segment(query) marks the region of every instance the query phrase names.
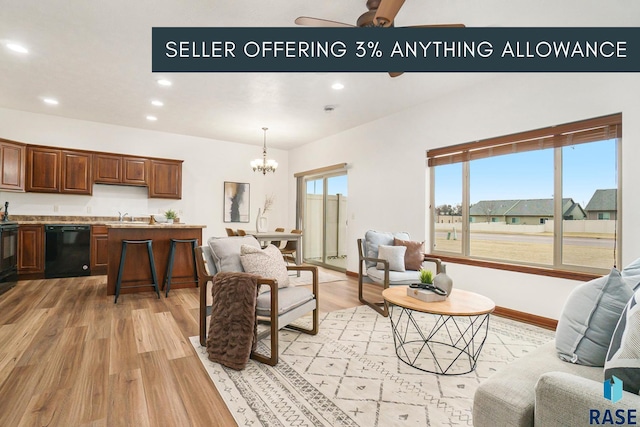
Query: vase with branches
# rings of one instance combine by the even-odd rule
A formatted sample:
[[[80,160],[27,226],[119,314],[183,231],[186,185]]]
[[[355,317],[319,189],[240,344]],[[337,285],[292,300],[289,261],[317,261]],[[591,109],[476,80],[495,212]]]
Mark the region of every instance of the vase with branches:
[[[271,210],[273,205],[275,201],[275,195],[271,194],[272,195],[266,195],[265,198],[264,203],[262,208],[259,208],[258,213],[256,220],[256,231],[261,232],[267,231],[268,227],[268,218],[266,217],[266,213]]]

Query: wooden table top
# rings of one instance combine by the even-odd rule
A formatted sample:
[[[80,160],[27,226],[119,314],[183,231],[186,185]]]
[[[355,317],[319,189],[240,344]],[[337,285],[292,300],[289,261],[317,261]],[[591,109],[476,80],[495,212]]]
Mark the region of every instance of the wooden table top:
[[[495,303],[490,299],[482,295],[472,292],[453,288],[451,295],[445,301],[431,302],[424,302],[418,299],[407,296],[407,290],[408,286],[394,286],[386,289],[382,293],[383,297],[386,301],[395,305],[416,311],[433,314],[455,316],[472,316],[490,313],[495,309]]]

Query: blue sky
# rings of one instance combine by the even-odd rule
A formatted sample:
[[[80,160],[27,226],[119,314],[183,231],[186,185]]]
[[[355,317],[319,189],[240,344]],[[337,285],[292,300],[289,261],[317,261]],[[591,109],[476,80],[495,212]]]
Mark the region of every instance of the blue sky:
[[[471,182],[470,197],[472,204],[481,200],[553,198],[553,149],[548,149],[475,160],[470,163]],[[617,168],[615,139],[599,142],[563,147],[563,197],[570,197],[584,208],[596,189],[617,188]],[[436,167],[436,205],[449,204],[454,205],[461,202],[462,179],[461,174],[462,164],[456,164]]]

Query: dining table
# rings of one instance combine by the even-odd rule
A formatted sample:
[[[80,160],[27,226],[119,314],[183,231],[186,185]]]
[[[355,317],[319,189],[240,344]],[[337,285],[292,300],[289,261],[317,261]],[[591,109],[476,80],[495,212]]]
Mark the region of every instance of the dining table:
[[[295,240],[297,243],[295,254],[295,264],[300,266],[303,262],[303,258],[302,241],[303,234],[293,233],[289,232],[269,231],[262,232],[254,231],[247,231],[246,233],[255,237],[259,242],[282,241]]]

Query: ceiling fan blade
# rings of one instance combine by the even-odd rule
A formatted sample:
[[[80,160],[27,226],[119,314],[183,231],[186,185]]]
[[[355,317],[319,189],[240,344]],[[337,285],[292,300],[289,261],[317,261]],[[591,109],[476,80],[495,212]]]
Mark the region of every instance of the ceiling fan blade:
[[[467,27],[463,24],[426,24],[424,25],[405,26],[401,28],[462,28]]]
[[[392,23],[403,4],[405,0],[382,0],[378,7],[374,18],[373,23],[378,26],[389,27]]]
[[[317,27],[355,27],[354,25],[328,20],[318,18],[308,17],[302,16],[295,19],[295,24],[299,25]]]
[[[397,77],[403,74],[405,72],[388,72],[389,76],[393,78]]]

